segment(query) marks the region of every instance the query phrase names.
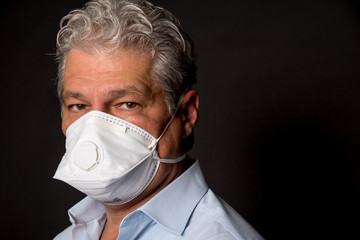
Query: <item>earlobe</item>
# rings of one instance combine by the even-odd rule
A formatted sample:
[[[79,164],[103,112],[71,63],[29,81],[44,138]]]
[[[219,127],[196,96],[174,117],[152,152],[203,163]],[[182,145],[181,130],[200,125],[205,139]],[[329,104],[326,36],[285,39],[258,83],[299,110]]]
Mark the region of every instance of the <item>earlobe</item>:
[[[195,127],[198,119],[199,109],[199,95],[197,91],[195,90],[190,90],[190,91],[186,93],[183,99],[182,105],[181,105],[183,117],[184,138],[190,135]]]

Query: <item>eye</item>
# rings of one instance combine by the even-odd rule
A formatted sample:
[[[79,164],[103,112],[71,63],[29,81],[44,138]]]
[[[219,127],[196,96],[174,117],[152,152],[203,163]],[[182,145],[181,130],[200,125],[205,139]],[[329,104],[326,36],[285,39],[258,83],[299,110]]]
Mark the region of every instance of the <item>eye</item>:
[[[76,112],[87,109],[88,106],[84,104],[72,104],[74,105],[70,105],[69,108],[71,111]]]
[[[127,109],[132,110],[136,108],[137,106],[138,108],[138,104],[134,102],[125,102],[127,103],[123,103],[124,107]]]

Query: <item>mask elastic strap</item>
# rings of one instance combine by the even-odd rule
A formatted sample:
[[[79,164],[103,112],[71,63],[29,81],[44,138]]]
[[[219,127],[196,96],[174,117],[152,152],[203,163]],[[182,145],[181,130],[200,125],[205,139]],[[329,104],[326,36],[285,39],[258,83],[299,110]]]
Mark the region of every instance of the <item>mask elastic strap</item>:
[[[150,149],[157,145],[158,142],[165,133],[168,128],[172,122],[174,118],[175,118],[180,107],[184,98],[184,97],[187,92],[187,88],[182,95],[181,95],[177,104],[175,113],[174,113],[169,121],[165,127],[163,131],[157,139],[151,142],[151,144],[147,147]]]
[[[160,162],[165,163],[169,163],[174,164],[179,162],[186,158],[187,154],[185,154],[177,158],[173,159],[163,159],[157,158]]]

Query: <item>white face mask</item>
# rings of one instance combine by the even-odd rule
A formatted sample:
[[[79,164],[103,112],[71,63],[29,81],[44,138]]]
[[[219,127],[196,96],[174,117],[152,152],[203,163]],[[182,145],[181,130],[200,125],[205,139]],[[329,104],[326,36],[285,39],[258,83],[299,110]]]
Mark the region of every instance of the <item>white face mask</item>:
[[[184,159],[185,155],[175,159],[159,159],[156,149],[157,143],[160,139],[170,124],[173,118],[169,122],[160,137],[157,139],[144,130],[131,123],[111,115],[97,111],[91,111],[80,118],[70,125],[66,132],[66,152],[63,157],[53,178],[63,181],[96,200],[111,205],[119,205],[130,201],[142,193],[152,180],[158,169],[160,162],[175,163]]]

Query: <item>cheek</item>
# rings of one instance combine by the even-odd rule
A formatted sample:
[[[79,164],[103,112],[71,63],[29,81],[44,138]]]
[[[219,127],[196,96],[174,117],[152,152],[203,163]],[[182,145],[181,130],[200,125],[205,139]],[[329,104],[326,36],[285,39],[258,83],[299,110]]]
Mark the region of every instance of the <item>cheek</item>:
[[[62,131],[65,136],[66,136],[66,131],[69,125],[68,123],[67,125],[67,123],[63,118],[62,123]]]
[[[62,121],[62,131],[65,136],[66,136],[66,131],[71,124],[73,121],[74,123],[74,121],[70,119],[68,114],[65,112],[63,112]]]
[[[66,131],[71,124],[73,123],[85,114],[87,112],[77,114],[73,114],[67,110],[65,110],[63,111],[62,120],[62,131],[65,136],[66,136]]]
[[[156,114],[152,113],[146,112],[144,113],[140,113],[137,115],[132,117],[122,118],[130,122],[143,129],[149,133],[156,138],[158,138],[167,124],[167,118],[162,117],[167,115],[167,113]]]
[[[174,158],[178,157],[182,154],[182,142],[183,130],[181,126],[181,121],[180,120],[176,118],[165,133],[159,142],[157,150],[159,154],[160,158]]]

